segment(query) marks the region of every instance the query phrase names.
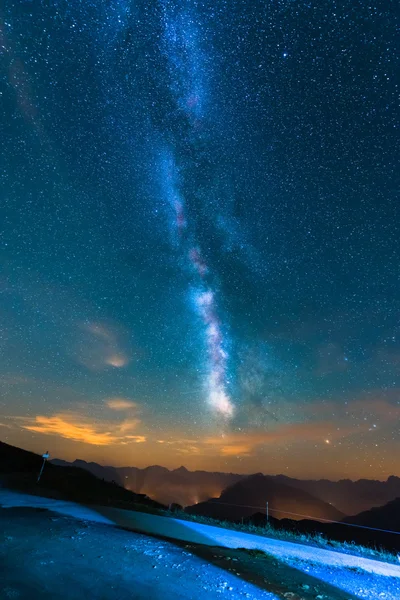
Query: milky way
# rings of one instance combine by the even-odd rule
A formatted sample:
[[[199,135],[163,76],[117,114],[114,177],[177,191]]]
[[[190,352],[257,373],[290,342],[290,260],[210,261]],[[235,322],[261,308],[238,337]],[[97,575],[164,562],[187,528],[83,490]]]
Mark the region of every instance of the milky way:
[[[222,326],[218,317],[216,294],[210,282],[210,270],[204,258],[191,222],[187,215],[187,203],[181,188],[185,188],[184,175],[180,174],[175,155],[176,151],[173,146],[164,160],[161,170],[163,174],[162,189],[172,213],[173,229],[174,237],[200,280],[200,286],[194,293],[194,303],[201,318],[206,341],[207,363],[206,367],[205,388],[211,408],[225,417],[232,417],[234,413],[234,405],[227,392],[227,374],[229,357],[225,346]],[[183,4],[176,8],[173,3],[165,2],[162,6],[163,10],[162,17],[164,29],[161,46],[166,55],[170,78],[170,92],[176,103],[176,111],[181,111],[187,120],[188,128],[186,135],[192,151],[191,162],[197,163],[197,145],[202,136],[202,122],[205,118],[205,80],[206,70],[204,60],[199,49],[199,36],[195,24],[198,20],[196,12]],[[179,137],[180,130],[174,133]]]
[[[124,464],[166,464],[247,472],[260,470],[314,476],[378,476],[395,472],[399,447],[400,265],[398,59],[394,4],[385,2],[298,3],[287,0],[264,2],[129,0],[37,3],[6,0],[0,12],[1,74],[1,136],[0,329],[1,438],[41,452],[54,445],[58,454]]]

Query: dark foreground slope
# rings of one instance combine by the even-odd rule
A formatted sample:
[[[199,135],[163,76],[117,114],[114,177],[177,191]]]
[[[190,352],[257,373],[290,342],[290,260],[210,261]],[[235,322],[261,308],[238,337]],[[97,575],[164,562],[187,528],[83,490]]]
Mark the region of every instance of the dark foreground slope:
[[[165,507],[142,494],[135,494],[112,482],[103,481],[84,469],[58,466],[50,463],[46,464],[39,484],[37,479],[42,463],[42,457],[31,452],[0,442],[0,482],[3,486],[28,493],[56,498],[69,500],[80,503],[118,506],[124,508],[133,508],[138,504],[144,509],[151,510]]]
[[[290,598],[294,600],[356,600],[362,596],[366,600],[399,600],[399,579],[357,569],[321,564],[312,560],[282,559],[256,552],[172,542],[96,523],[73,519],[48,511],[29,508],[0,508],[0,598],[24,600],[126,600],[189,600],[195,599],[219,600],[224,597],[234,600],[268,600]],[[309,548],[310,557],[314,556],[315,548]]]

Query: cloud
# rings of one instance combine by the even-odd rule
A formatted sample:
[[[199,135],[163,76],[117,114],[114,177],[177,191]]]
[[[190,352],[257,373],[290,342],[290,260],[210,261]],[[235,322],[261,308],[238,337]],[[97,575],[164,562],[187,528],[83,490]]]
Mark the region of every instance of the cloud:
[[[136,429],[137,425],[140,424],[140,423],[139,419],[132,419],[130,420],[125,420],[119,425],[119,429],[120,433],[125,433],[131,431],[131,430]],[[130,436],[125,436],[128,437]]]
[[[326,444],[325,440],[329,439],[332,444],[356,433],[360,433],[361,428],[354,425],[338,427],[337,423],[332,423],[328,419],[323,421],[279,424],[274,423],[273,429],[267,430],[263,428],[237,430],[211,436],[200,437],[196,439],[187,439],[176,434],[168,440],[162,440],[174,453],[184,455],[199,455],[211,457],[219,456],[226,457],[248,457],[256,455],[263,447],[281,448],[300,443]],[[368,425],[364,423],[362,431],[368,431]]]
[[[242,444],[242,445],[238,444],[236,445],[234,444],[226,446],[222,446],[221,450],[221,454],[224,456],[250,456],[251,449],[251,445]]]
[[[137,408],[137,404],[135,402],[122,398],[112,398],[107,400],[106,399],[106,403],[109,408],[113,410],[120,411],[124,411],[128,410],[135,409]]]
[[[121,354],[113,354],[110,356],[105,358],[105,364],[112,366],[116,368],[121,368],[127,365],[129,361],[128,362],[128,358],[125,355]]]
[[[356,433],[360,433],[361,428],[355,426],[339,427],[334,422],[326,421],[297,423],[282,425],[268,431],[262,429],[246,431],[237,431],[218,436],[206,438],[203,442],[205,447],[211,448],[217,451],[220,455],[225,456],[242,455],[249,456],[263,446],[278,445],[291,445],[297,443],[305,443],[309,442],[320,443],[325,443],[326,438],[333,442],[349,436]],[[363,431],[367,431],[368,427],[364,424]]]
[[[253,455],[264,446],[288,446],[300,443],[313,443],[334,446],[336,442],[342,442],[353,436],[363,435],[382,429],[386,430],[395,426],[400,420],[399,389],[394,389],[388,398],[383,397],[380,391],[359,397],[345,404],[332,402],[316,402],[294,407],[291,416],[292,422],[271,422],[268,428],[263,427],[251,427],[224,433],[219,436],[207,437],[201,442],[205,452],[215,451],[222,456],[248,456]],[[304,417],[305,408],[310,418],[305,422]]]
[[[178,454],[184,455],[188,455],[192,456],[193,455],[197,455],[201,453],[201,449],[199,447],[195,446],[188,446],[184,447],[177,447],[176,451],[177,451]]]
[[[89,322],[81,325],[79,334],[73,352],[75,359],[81,364],[90,370],[95,371],[102,370],[108,367],[122,368],[128,365],[130,361],[128,354],[122,347],[122,333],[117,331],[117,327],[99,322]]]
[[[77,414],[68,414],[62,413],[49,416],[37,416],[33,419],[26,419],[21,426],[23,429],[37,433],[48,435],[57,435],[76,442],[80,442],[91,445],[106,446],[125,444],[134,442],[139,443],[146,441],[146,437],[142,435],[138,435],[134,433],[140,421],[138,419],[130,420],[126,420],[119,423],[105,422],[91,422],[87,417]]]

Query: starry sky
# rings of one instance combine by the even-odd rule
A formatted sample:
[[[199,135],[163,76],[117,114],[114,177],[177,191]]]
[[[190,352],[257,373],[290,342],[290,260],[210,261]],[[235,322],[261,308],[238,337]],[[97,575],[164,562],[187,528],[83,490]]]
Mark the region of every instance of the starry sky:
[[[398,12],[395,2],[258,0],[93,0],[85,2],[5,0],[0,11],[1,93],[0,352],[0,433],[2,441],[69,460],[78,458],[116,465],[185,467],[238,472],[284,473],[296,477],[379,478],[400,474],[400,308],[399,111]]]

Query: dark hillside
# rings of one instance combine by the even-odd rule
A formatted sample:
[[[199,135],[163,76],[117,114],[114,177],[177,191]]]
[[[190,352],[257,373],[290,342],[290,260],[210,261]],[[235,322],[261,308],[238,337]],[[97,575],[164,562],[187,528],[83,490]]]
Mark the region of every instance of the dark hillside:
[[[0,482],[9,488],[27,493],[46,496],[59,499],[64,499],[85,504],[111,505],[129,509],[139,505],[144,509],[153,510],[165,508],[162,505],[152,500],[143,494],[135,494],[117,484],[100,479],[85,469],[74,467],[67,467],[55,465],[48,462],[45,466],[40,482],[36,482],[42,463],[42,456],[26,451],[4,443],[0,441]]]

